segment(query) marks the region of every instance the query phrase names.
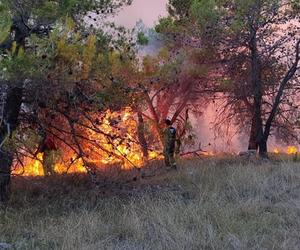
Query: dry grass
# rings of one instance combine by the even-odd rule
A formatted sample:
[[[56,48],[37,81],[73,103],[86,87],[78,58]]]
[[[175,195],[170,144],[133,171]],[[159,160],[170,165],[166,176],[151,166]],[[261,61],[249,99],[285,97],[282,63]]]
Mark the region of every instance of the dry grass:
[[[160,172],[159,176],[130,183],[109,187],[93,188],[84,177],[69,176],[50,180],[36,179],[14,179],[13,198],[6,208],[0,209],[0,241],[12,244],[15,249],[300,249],[300,170],[299,163],[290,162],[254,163],[243,164],[233,160],[199,161],[182,162],[179,172]]]

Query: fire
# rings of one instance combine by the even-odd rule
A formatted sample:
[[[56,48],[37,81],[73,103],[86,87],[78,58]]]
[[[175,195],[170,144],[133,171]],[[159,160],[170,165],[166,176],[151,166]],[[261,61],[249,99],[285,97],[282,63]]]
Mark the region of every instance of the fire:
[[[298,150],[295,146],[290,146],[288,147],[286,152],[288,153],[286,154],[295,154],[299,151]]]
[[[144,160],[141,147],[138,142],[136,134],[138,128],[138,124],[135,118],[135,113],[129,108],[127,108],[121,112],[108,111],[102,116],[100,121],[95,130],[90,129],[84,130],[85,135],[93,144],[87,144],[83,141],[81,146],[84,152],[88,155],[88,159],[85,159],[85,163],[100,168],[108,167],[110,165],[120,165],[122,169],[128,170],[134,168],[141,168],[144,164]],[[75,153],[64,147],[60,147],[53,160],[54,171],[59,174],[68,173],[87,173],[83,159],[77,157]],[[35,159],[28,157],[24,159],[22,166],[18,164],[13,174],[20,174],[24,176],[44,176],[43,163],[44,153],[39,153]],[[154,159],[159,157],[161,153],[154,151],[149,151],[149,160]]]
[[[28,176],[44,176],[43,161],[44,155],[43,153],[39,153],[36,157],[36,159],[26,158],[25,157],[24,165],[23,167],[17,166],[17,168],[12,172],[17,175]],[[67,167],[61,160],[55,163],[54,164],[54,169],[56,173],[61,174],[65,173],[68,168],[68,173],[86,173],[86,169],[82,163],[81,159],[80,161],[79,159],[77,163],[70,167]]]
[[[100,119],[95,129],[86,129],[82,130],[83,136],[89,140],[89,144],[83,140],[80,141],[82,150],[87,156],[83,159],[79,157],[69,148],[64,145],[59,145],[58,150],[53,157],[53,167],[56,173],[60,174],[69,173],[87,173],[86,165],[101,169],[114,165],[118,165],[124,170],[143,167],[146,159],[144,159],[141,146],[137,140],[138,123],[135,114],[129,107],[120,112],[108,111],[99,118],[97,113],[91,118],[95,120]],[[27,157],[23,160],[22,165],[18,164],[14,170],[14,174],[26,176],[44,176],[44,171],[43,164],[44,158],[44,154],[40,153],[35,157]],[[276,155],[285,152],[288,154],[296,154],[299,150],[294,146],[288,146],[285,151],[277,147],[273,151]],[[149,151],[148,160],[159,159],[162,154],[158,151]],[[215,156],[215,152],[209,151],[205,151],[200,154],[207,156]]]
[[[26,176],[39,176],[44,175],[43,169],[42,166],[43,157],[43,153],[39,153],[37,156],[37,160],[32,160],[26,159],[25,164],[24,171],[23,175]]]
[[[94,159],[94,164],[99,166],[106,165],[121,164],[123,169],[141,168],[144,164],[144,161],[142,153],[140,144],[138,142],[136,134],[138,129],[138,125],[136,120],[134,114],[130,108],[126,108],[122,113],[108,111],[104,117],[102,125],[100,125],[99,129],[112,137],[110,138],[101,134],[95,132],[91,132],[90,137],[96,139],[102,146],[102,152],[100,157],[95,155]],[[159,155],[157,152],[152,152],[150,155],[150,159],[155,158]],[[95,153],[99,155],[99,150],[95,149]]]
[[[206,151],[201,153],[205,156],[213,156],[216,154],[214,152],[210,151]]]
[[[273,151],[274,154],[279,154],[284,152],[289,155],[290,155],[298,153],[298,150],[296,146],[289,146],[285,149],[287,150],[282,150],[284,149],[280,150],[279,148],[275,148]]]

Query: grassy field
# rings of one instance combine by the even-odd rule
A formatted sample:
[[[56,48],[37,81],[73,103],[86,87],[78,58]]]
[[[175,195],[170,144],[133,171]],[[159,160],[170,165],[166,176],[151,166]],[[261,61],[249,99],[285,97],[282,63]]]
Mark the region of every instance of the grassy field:
[[[168,172],[158,168],[153,170],[152,177],[130,181],[132,176],[110,179],[106,178],[96,187],[92,186],[84,176],[63,176],[46,180],[42,179],[26,179],[18,177],[13,180],[13,192],[12,199],[8,205],[0,209],[0,242],[10,243],[14,249],[207,249],[300,249],[300,163],[290,161],[263,162],[238,162],[232,159],[225,160],[191,160],[182,162],[178,172]]]

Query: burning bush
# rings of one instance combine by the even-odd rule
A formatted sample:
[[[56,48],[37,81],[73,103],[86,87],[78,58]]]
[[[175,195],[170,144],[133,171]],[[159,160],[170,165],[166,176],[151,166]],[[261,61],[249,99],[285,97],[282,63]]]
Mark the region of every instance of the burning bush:
[[[119,165],[123,169],[139,168],[143,166],[144,160],[141,146],[137,138],[137,123],[135,114],[131,108],[125,108],[120,111],[114,111],[108,110],[102,115],[85,113],[85,119],[82,117],[76,121],[70,122],[67,116],[56,116],[51,122],[46,129],[46,133],[51,134],[58,149],[55,153],[55,157],[53,157],[53,166],[56,173],[65,173],[95,171],[98,168],[102,168],[108,165]],[[26,175],[44,175],[42,164],[43,164],[44,153],[37,152],[41,138],[30,129],[31,136],[19,138],[17,145],[17,149],[18,160],[16,161],[14,173]],[[159,153],[155,151],[150,151],[148,160],[158,157]],[[45,124],[49,117],[47,116],[45,120],[41,120],[42,124]]]

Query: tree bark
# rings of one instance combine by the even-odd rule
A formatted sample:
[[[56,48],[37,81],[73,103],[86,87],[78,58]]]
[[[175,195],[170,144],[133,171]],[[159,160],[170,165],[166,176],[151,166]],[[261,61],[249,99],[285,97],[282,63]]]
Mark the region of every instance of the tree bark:
[[[5,202],[9,200],[10,194],[10,190],[11,172],[11,167],[13,158],[11,152],[10,152],[6,150],[0,150],[0,202]],[[0,140],[3,140],[3,137],[1,137]]]
[[[18,82],[13,82],[13,86],[9,86],[9,87],[5,104],[3,117],[4,122],[0,125],[0,144],[5,140],[14,132],[18,125],[18,119],[21,108],[23,96],[23,81],[21,80]],[[0,201],[5,201],[9,199],[9,192],[11,168],[14,153],[10,149],[6,149],[4,144],[0,149]],[[17,45],[17,49],[21,48],[25,48],[25,41],[29,34],[29,29],[25,24],[28,20],[28,18],[20,15],[13,18],[13,23],[11,29],[12,32],[14,32],[14,36],[11,36],[5,43],[0,45],[0,49],[3,51],[6,49],[10,49],[14,41]],[[10,131],[8,131],[8,126],[9,128]]]
[[[9,135],[17,128],[18,124],[18,118],[20,111],[22,103],[23,89],[20,87],[14,87],[8,90],[7,97],[4,109],[4,121],[0,127],[0,143],[6,140]],[[0,149],[0,201],[4,202],[8,200],[9,198],[11,168],[13,157],[14,152],[9,149],[5,149],[5,143]]]
[[[251,124],[250,137],[249,139],[248,150],[255,150],[257,151],[259,146],[256,139],[257,137],[257,129],[255,116],[253,114],[253,116]]]
[[[264,156],[268,153],[263,151],[267,148],[265,147],[260,148],[261,142],[263,138],[263,131],[262,110],[261,112],[262,106],[262,82],[261,75],[262,71],[261,68],[261,64],[258,52],[257,39],[257,31],[253,23],[251,29],[251,38],[249,43],[249,47],[251,52],[251,79],[253,95],[254,102],[253,105],[253,109],[252,128],[250,139],[251,143],[251,147],[259,147],[260,156]]]
[[[297,41],[295,52],[295,58],[294,62],[290,68],[289,68],[280,84],[277,94],[275,98],[274,104],[273,104],[271,112],[266,122],[266,123],[263,136],[262,146],[264,149],[264,147],[263,143],[267,142],[268,138],[269,138],[272,125],[277,113],[279,106],[282,101],[282,97],[285,89],[290,80],[293,78],[297,71],[300,59],[300,40]]]
[[[267,144],[267,140],[264,138],[262,138],[259,144],[259,154],[261,158],[268,158],[268,153]]]
[[[152,117],[152,121],[154,122],[154,126],[157,133],[159,137],[161,145],[163,146],[164,142],[163,136],[162,129],[160,125],[160,120],[156,110],[150,97],[148,93],[146,92],[145,91],[145,96],[146,100],[150,113]]]
[[[145,126],[143,117],[141,112],[136,113],[138,114],[138,136],[139,142],[141,146],[142,151],[144,160],[147,160],[148,158],[148,145],[145,136]]]

